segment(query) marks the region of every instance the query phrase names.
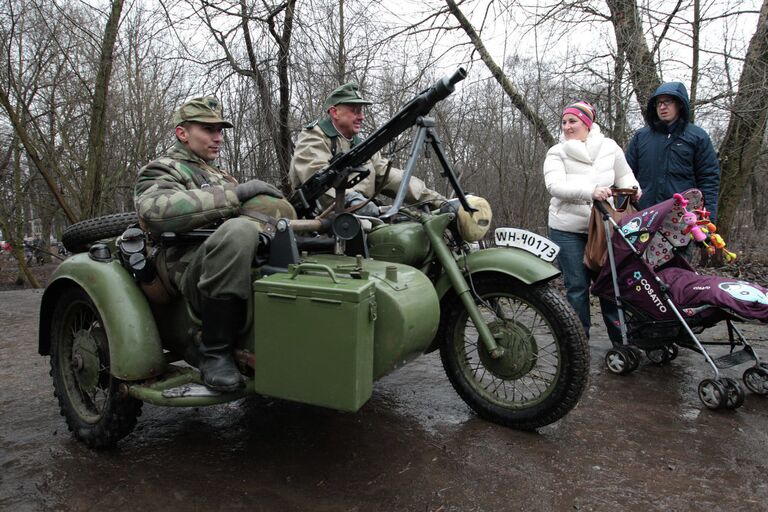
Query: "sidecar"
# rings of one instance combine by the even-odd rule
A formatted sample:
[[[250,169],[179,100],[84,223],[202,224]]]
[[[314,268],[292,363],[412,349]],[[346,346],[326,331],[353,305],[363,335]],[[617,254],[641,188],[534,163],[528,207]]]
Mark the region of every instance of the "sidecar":
[[[181,297],[154,301],[119,258],[121,237],[111,242],[92,244],[89,251],[69,257],[56,271],[43,296],[40,318],[39,353],[52,356],[52,375],[62,411],[75,434],[93,447],[112,444],[131,430],[142,402],[165,406],[199,406],[234,400],[253,393],[347,411],[356,411],[371,397],[372,382],[426,351],[435,337],[440,319],[440,305],[434,286],[423,272],[406,264],[332,254],[307,255],[299,262],[267,275],[255,268],[249,317],[238,341],[238,361],[248,380],[244,391],[226,394],[214,393],[201,385],[198,371],[192,367],[197,361],[195,339],[199,334],[199,322]]]

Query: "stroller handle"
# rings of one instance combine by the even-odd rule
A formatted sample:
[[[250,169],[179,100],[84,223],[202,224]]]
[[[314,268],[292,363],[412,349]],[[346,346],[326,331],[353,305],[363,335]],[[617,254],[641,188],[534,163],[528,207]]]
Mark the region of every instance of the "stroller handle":
[[[611,187],[612,196],[620,198],[628,198],[630,203],[637,209],[639,209],[638,204],[634,199],[637,193],[637,187],[625,188]],[[604,200],[594,200],[593,204],[602,215],[603,219],[607,219],[611,215],[606,207],[609,204]],[[626,207],[621,208],[617,202],[615,209],[615,211],[620,212],[624,211]]]

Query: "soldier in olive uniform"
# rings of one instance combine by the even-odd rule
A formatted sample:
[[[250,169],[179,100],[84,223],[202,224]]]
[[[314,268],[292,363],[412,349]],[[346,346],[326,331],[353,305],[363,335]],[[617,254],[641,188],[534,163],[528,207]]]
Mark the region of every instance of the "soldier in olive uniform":
[[[251,180],[241,184],[213,163],[219,155],[224,128],[231,128],[232,124],[223,119],[220,102],[213,96],[192,99],[184,104],[174,113],[176,143],[164,156],[151,162],[141,169],[135,186],[134,201],[142,225],[154,235],[169,232],[183,233],[200,227],[217,227],[212,235],[199,245],[182,244],[165,247],[158,256],[158,270],[166,282],[179,291],[202,319],[202,335],[199,367],[205,386],[218,391],[233,391],[243,386],[243,380],[233,360],[232,348],[245,317],[247,301],[251,291],[250,269],[258,245],[260,224],[246,217],[237,217],[242,203],[261,194],[265,201],[283,197],[278,188],[259,180]]]
[[[363,140],[358,136],[364,117],[363,106],[373,103],[362,98],[355,83],[348,83],[333,91],[325,101],[323,107],[328,116],[307,126],[299,135],[290,167],[289,176],[292,187],[296,188],[316,173],[324,169],[336,154],[348,151]],[[346,191],[345,206],[354,206],[369,200],[379,188],[383,194],[391,197],[395,196],[403,176],[403,171],[394,167],[390,168],[386,183],[382,183],[386,174],[388,161],[378,152],[363,166],[372,172],[367,178]],[[408,201],[415,202],[425,201],[436,207],[446,199],[442,195],[427,188],[424,182],[415,177],[411,177],[406,197]],[[368,203],[355,213],[377,217],[379,212],[376,204]],[[334,196],[334,190],[329,190],[321,202],[324,207],[332,203]]]

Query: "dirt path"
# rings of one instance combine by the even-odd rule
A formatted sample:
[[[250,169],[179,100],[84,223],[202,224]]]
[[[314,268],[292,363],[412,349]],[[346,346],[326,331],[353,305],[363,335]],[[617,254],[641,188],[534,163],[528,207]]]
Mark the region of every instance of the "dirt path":
[[[768,503],[768,421],[768,400],[748,393],[745,405],[737,412],[717,413],[702,409],[696,394],[696,384],[707,375],[700,357],[686,351],[668,367],[644,364],[639,371],[623,379],[606,373],[602,361],[606,339],[598,331],[593,339],[591,383],[580,405],[561,422],[529,434],[493,425],[475,417],[452,390],[436,356],[425,356],[377,383],[373,398],[356,414],[346,414],[300,405],[256,399],[200,409],[168,409],[146,405],[137,429],[110,452],[93,452],[73,440],[59,414],[48,373],[48,359],[36,355],[37,311],[41,294],[38,290],[0,291],[0,510],[28,511],[135,510],[370,511],[447,511],[658,510],[763,511]],[[750,329],[767,356],[765,329]],[[740,378],[740,371],[727,374]]]

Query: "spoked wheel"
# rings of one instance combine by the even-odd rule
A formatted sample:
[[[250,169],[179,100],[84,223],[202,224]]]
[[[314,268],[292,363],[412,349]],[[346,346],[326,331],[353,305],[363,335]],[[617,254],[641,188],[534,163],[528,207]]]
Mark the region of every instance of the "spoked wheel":
[[[760,366],[748,368],[743,374],[743,381],[747,388],[754,393],[761,395],[768,395],[768,370],[761,364]]]
[[[726,390],[726,399],[725,408],[730,409],[737,409],[743,405],[745,398],[745,393],[739,382],[735,379],[728,377],[721,378],[721,382],[724,386]]]
[[[480,340],[475,326],[461,302],[455,295],[445,299],[439,335],[441,358],[448,377],[458,394],[480,416],[502,425],[529,430],[549,424],[561,418],[576,405],[586,385],[589,368],[589,355],[587,342],[574,311],[550,286],[527,286],[502,275],[491,274],[473,278],[473,285],[479,309],[498,344],[505,351],[501,357],[494,359]]]
[[[110,374],[109,349],[105,329],[97,310],[88,296],[82,289],[74,288],[62,294],[54,310],[51,332],[51,376],[62,414],[73,434],[91,448],[103,448],[113,446],[133,429],[143,403],[129,396],[120,395],[118,388],[121,382]]]
[[[710,379],[704,379],[699,383],[698,390],[699,398],[705,406],[711,409],[720,409],[726,407],[728,399],[726,387],[718,380]]]
[[[624,375],[630,373],[638,368],[639,364],[639,358],[635,352],[628,348],[623,346],[621,347],[616,347],[608,350],[604,358],[606,366],[611,373],[618,375]]]

